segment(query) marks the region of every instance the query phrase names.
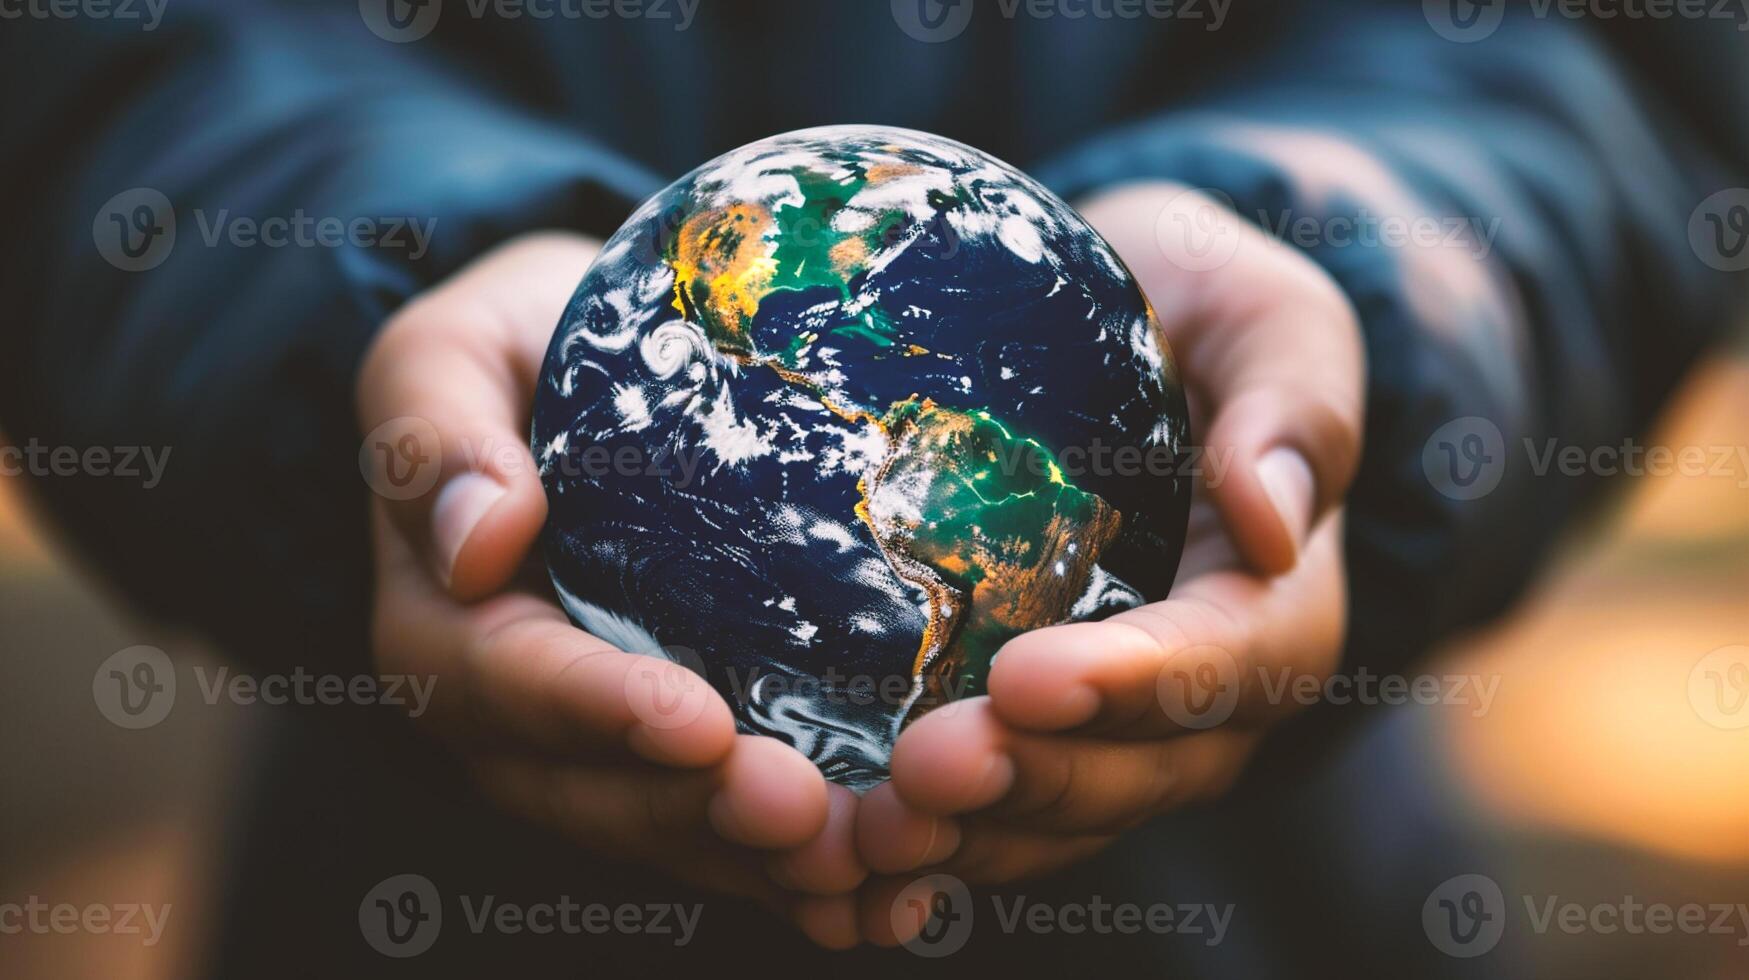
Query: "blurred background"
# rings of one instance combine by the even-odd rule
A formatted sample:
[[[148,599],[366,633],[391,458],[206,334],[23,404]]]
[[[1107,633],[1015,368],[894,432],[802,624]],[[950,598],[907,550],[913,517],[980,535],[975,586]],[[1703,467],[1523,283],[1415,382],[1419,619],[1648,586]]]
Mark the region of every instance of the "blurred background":
[[[235,479],[243,492],[149,497],[0,467],[0,719],[13,750],[0,753],[0,980],[202,977],[227,944],[292,974],[334,950],[297,932],[318,921],[349,954],[376,957],[353,927],[362,882],[459,860],[474,881],[576,880],[563,854],[457,803],[459,779],[388,741],[336,736],[336,715],[203,695],[235,669],[197,639],[132,614],[42,516],[57,504],[138,594],[267,641],[309,625],[263,617],[237,595],[312,621],[363,596],[362,560],[309,575],[300,545],[326,559],[343,552],[331,509],[262,507],[367,494],[352,472],[351,360],[308,355],[359,344],[407,294],[514,230],[612,213],[611,231],[642,184],[756,136],[855,116],[942,131],[1030,166],[1060,154],[1053,183],[1087,193],[1145,163],[1256,206],[1296,183],[1320,190],[1269,214],[1287,218],[1406,217],[1385,192],[1412,176],[1419,193],[1470,220],[1520,206],[1494,254],[1544,304],[1538,363],[1569,416],[1627,422],[1648,389],[1726,318],[1701,312],[1739,301],[1749,252],[1749,88],[1740,75],[1749,24],[1605,17],[1578,26],[1575,4],[1537,0],[1528,32],[1500,31],[1503,2],[1254,4],[1200,25],[1191,11],[1227,14],[1226,0],[1183,0],[1184,25],[1068,24],[1073,9],[1127,0],[1059,0],[1062,18],[1018,16],[951,0],[721,4],[705,10],[695,33],[655,16],[552,26],[515,0],[453,4],[406,0],[378,4],[181,0],[155,35],[164,0],[145,0],[152,24],[59,16],[60,0],[0,0],[0,215],[7,215],[0,334],[30,338],[30,356],[0,355],[0,397],[34,409],[8,418],[22,443],[32,420],[67,445],[100,445],[83,424],[206,463],[191,479]],[[1155,838],[1161,853],[1123,870],[1172,890],[1198,871],[1243,879],[1269,927],[1158,972],[1182,978],[1273,976],[1254,962],[1340,964],[1344,977],[1749,979],[1749,323],[1692,367],[1635,448],[1699,454],[1707,470],[1618,476],[1564,530],[1558,550],[1507,614],[1415,663],[1413,677],[1477,677],[1491,694],[1375,707],[1359,735],[1290,797],[1193,811]],[[1425,365],[1453,368],[1424,410],[1488,411],[1465,356],[1504,349],[1470,301],[1480,263],[1432,267],[1322,242],[1323,259],[1419,328],[1393,335]],[[384,247],[263,249],[201,237],[205,214],[373,214],[444,218],[423,265]],[[118,714],[111,658],[144,647],[167,653],[182,687],[163,719]],[[1320,132],[1371,136],[1405,126],[1423,141],[1397,147],[1396,175],[1325,145]],[[320,436],[281,426],[280,383],[325,394],[314,428],[343,435],[339,467]],[[1542,541],[1475,541],[1508,586]],[[1565,493],[1480,525],[1535,537]],[[1216,128],[1227,112],[1289,127],[1290,141]],[[172,427],[149,411],[172,374],[188,402]],[[372,959],[371,975],[470,962],[446,950],[420,963]],[[172,195],[187,215],[175,258],[157,220]],[[149,907],[124,931],[66,919]],[[238,337],[285,358],[237,372]],[[151,342],[165,322],[213,345]],[[186,526],[271,531],[187,540]],[[1352,180],[1385,202],[1322,192]],[[326,903],[299,923],[300,888]],[[1686,917],[1648,927],[1647,905]],[[292,584],[329,604],[282,601]],[[1033,973],[1054,962],[1017,943]],[[312,748],[296,773],[285,745]],[[607,972],[585,952],[575,975]],[[275,140],[245,141],[264,119]],[[895,950],[907,978],[926,971]]]
[[[1499,677],[1498,692],[1484,713],[1471,704],[1390,706],[1386,711],[1426,713],[1445,767],[1459,774],[1456,792],[1476,838],[1515,879],[1505,890],[1588,902],[1749,903],[1749,669],[1749,603],[1749,474],[1735,455],[1727,475],[1649,475],[1616,479],[1606,504],[1580,526],[1534,590],[1506,620],[1443,651],[1426,670]],[[0,754],[0,901],[52,895],[57,903],[155,903],[172,909],[162,939],[89,933],[0,935],[0,976],[19,979],[188,977],[214,926],[215,859],[250,759],[251,736],[282,709],[181,695],[163,724],[128,731],[107,721],[93,702],[93,674],[116,650],[147,643],[212,672],[219,665],[194,642],[129,618],[57,545],[51,532],[32,517],[29,496],[55,490],[10,476],[0,480],[0,708],[17,751]],[[1732,918],[1728,934],[1513,934],[1521,953],[1545,976],[1638,976],[1730,980],[1749,976],[1749,923]],[[1749,331],[1693,372],[1645,446],[1749,448]]]

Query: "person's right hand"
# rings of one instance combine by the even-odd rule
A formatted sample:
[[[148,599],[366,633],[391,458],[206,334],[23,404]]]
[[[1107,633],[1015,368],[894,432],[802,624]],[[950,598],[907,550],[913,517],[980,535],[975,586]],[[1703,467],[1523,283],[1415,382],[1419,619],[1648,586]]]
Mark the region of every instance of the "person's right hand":
[[[554,233],[522,238],[498,248],[406,305],[383,328],[361,366],[357,396],[371,487],[376,574],[373,644],[378,672],[432,680],[432,703],[421,721],[465,760],[483,788],[514,813],[564,832],[586,849],[612,859],[642,862],[687,882],[756,899],[788,915],[816,942],[837,948],[857,942],[852,892],[866,875],[853,846],[855,795],[826,781],[804,756],[775,739],[737,734],[728,704],[695,673],[665,660],[622,652],[572,626],[544,586],[519,586],[531,551],[546,516],[546,498],[527,440],[530,403],[549,338],[576,281],[599,246],[578,236]]]

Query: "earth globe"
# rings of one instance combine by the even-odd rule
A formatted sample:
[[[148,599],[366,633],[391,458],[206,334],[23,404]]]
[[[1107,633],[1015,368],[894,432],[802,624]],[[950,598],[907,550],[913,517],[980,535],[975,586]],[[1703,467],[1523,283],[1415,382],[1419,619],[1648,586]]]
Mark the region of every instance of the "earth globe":
[[[627,650],[686,662],[726,697],[742,730],[790,742],[832,779],[861,791],[886,779],[892,745],[905,724],[946,701],[978,694],[1003,643],[1022,632],[1061,622],[1097,618],[1167,595],[1182,550],[1190,493],[1186,407],[1170,350],[1152,307],[1118,256],[1069,206],[1015,168],[969,146],[922,132],[875,126],[832,126],[783,134],[749,144],[702,165],[645,202],[604,245],[566,308],[546,356],[533,406],[532,443],[551,508],[542,543],[557,597],[578,626]]]

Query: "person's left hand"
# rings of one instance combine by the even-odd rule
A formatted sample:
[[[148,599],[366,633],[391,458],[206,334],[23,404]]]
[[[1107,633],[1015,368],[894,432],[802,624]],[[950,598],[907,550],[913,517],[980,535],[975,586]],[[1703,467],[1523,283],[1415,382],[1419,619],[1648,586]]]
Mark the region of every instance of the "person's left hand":
[[[882,945],[900,941],[890,910],[921,875],[943,871],[972,885],[999,884],[1052,870],[1095,853],[1118,834],[1174,807],[1218,795],[1231,785],[1268,729],[1297,706],[1280,695],[1334,671],[1345,629],[1346,584],[1341,555],[1341,506],[1359,451],[1364,365],[1356,316],[1336,284],[1306,257],[1273,240],[1206,197],[1173,185],[1148,183],[1107,193],[1081,209],[1135,273],[1155,304],[1189,388],[1194,432],[1204,433],[1206,490],[1193,506],[1184,558],[1170,598],[1096,622],[1061,625],[1027,633],[1007,643],[991,666],[987,695],[951,704],[920,718],[902,734],[892,755],[892,779],[864,796],[856,817],[858,850],[877,873],[861,892],[860,932]],[[1212,270],[1177,253],[1172,229],[1207,230],[1211,218],[1240,239],[1232,258]]]

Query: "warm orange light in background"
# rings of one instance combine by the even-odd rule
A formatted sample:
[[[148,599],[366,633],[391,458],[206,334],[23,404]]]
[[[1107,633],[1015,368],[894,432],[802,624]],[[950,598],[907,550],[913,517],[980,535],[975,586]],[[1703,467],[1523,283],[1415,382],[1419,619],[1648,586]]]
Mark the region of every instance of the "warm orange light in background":
[[[1500,676],[1499,694],[1489,713],[1479,719],[1453,708],[1446,729],[1469,791],[1501,820],[1560,835],[1595,839],[1695,860],[1749,866],[1749,709],[1734,696],[1749,696],[1749,680],[1723,691],[1730,713],[1706,700],[1720,693],[1711,688],[1745,674],[1712,675],[1700,661],[1716,649],[1749,646],[1749,492],[1744,460],[1734,454],[1726,475],[1648,475],[1621,486],[1627,496],[1600,537],[1588,538],[1561,562],[1523,609],[1502,626],[1451,651],[1452,669]],[[1691,380],[1648,445],[1699,446],[1732,452],[1749,445],[1749,363],[1716,361]],[[1713,657],[1713,664],[1734,659],[1729,652]]]
[[[17,485],[18,477],[10,477],[0,474],[0,562],[41,562],[45,557],[41,543],[28,527]],[[7,445],[4,435],[0,435],[0,448]]]

